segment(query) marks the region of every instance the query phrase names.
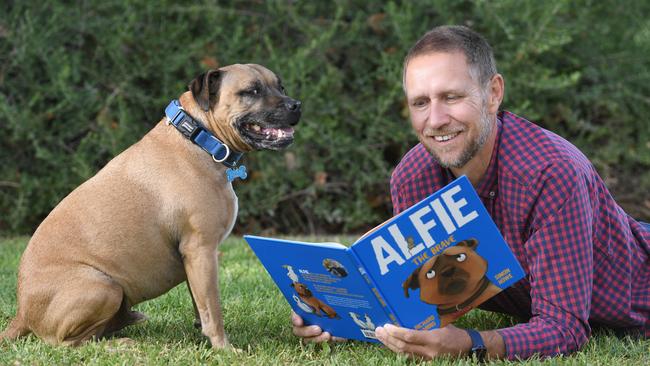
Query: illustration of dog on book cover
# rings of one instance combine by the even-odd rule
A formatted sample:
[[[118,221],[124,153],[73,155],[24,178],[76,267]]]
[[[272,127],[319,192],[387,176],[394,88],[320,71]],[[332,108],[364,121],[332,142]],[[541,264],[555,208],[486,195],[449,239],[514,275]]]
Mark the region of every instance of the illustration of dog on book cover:
[[[413,271],[403,283],[404,296],[409,298],[409,290],[420,289],[419,297],[422,302],[436,305],[441,324],[447,324],[455,320],[487,299],[502,291],[486,277],[488,262],[477,253],[476,249],[479,243],[476,239],[466,239],[453,246],[448,248],[438,255],[431,258]]]

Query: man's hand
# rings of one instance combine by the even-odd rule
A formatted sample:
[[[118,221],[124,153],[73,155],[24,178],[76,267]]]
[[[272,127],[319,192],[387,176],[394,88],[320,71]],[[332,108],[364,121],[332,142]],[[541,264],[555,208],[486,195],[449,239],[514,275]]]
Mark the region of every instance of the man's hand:
[[[316,342],[316,343],[332,341],[337,342],[342,342],[347,340],[344,338],[336,337],[332,336],[327,332],[323,332],[321,328],[317,325],[305,326],[302,318],[294,312],[292,311],[291,315],[291,319],[293,327],[293,334],[303,339],[308,342]]]
[[[375,332],[378,339],[387,347],[395,352],[405,354],[410,357],[419,358],[423,358],[429,360],[441,356],[464,356],[470,352],[472,344],[471,339],[467,332],[452,325],[448,325],[443,328],[425,331],[421,331],[398,327],[390,324],[376,328]]]

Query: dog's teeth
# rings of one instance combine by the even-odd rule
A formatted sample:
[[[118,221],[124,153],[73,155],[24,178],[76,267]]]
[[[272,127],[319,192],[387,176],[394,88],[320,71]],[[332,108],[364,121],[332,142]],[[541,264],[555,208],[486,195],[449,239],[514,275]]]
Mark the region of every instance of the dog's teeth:
[[[259,132],[261,129],[261,127],[259,125],[255,124],[253,124],[252,127],[255,132]]]

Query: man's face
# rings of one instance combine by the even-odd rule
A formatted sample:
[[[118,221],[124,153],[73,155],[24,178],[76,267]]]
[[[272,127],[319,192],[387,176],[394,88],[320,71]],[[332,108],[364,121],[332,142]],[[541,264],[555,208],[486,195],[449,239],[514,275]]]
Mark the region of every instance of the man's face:
[[[412,125],[420,141],[441,166],[449,168],[461,168],[474,157],[490,136],[493,126],[488,110],[487,103],[481,92],[481,86],[471,76],[463,52],[436,52],[417,56],[409,61],[404,78],[405,88]]]

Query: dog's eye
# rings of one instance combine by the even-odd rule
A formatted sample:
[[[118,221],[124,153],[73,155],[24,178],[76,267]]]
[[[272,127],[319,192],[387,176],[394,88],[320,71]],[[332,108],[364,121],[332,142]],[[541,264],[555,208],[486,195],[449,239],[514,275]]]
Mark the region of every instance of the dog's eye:
[[[260,95],[260,89],[258,88],[250,88],[252,89],[247,89],[240,92],[239,94],[243,96],[254,97]]]
[[[464,262],[466,259],[466,254],[462,253],[458,255],[457,254],[456,260],[459,262]]]
[[[429,279],[433,279],[435,276],[436,275],[435,270],[432,269],[426,272],[426,278]]]

